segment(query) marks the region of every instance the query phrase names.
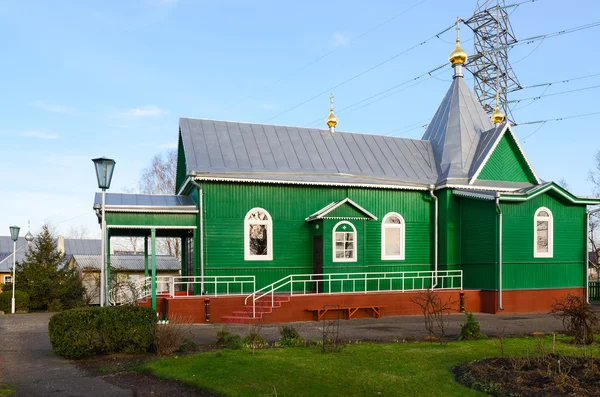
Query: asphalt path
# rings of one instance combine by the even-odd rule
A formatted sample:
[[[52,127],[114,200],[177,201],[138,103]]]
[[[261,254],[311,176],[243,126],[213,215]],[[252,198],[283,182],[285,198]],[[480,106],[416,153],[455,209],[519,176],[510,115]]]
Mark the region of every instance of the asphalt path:
[[[0,381],[11,384],[16,388],[16,397],[35,397],[58,396],[62,397],[97,396],[110,396],[118,397],[133,396],[132,391],[123,389],[106,382],[100,377],[91,376],[77,367],[69,360],[57,356],[52,352],[47,329],[49,320],[53,313],[33,313],[29,314],[0,315]]]

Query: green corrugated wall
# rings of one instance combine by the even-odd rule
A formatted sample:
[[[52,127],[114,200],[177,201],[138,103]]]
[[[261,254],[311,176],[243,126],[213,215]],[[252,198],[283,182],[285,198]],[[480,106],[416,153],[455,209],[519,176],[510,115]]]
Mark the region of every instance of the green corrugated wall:
[[[305,222],[305,218],[331,203],[348,197],[377,217],[378,221],[349,220],[355,225],[358,235],[358,262],[332,262],[332,228],[339,220],[323,220],[323,264],[325,271],[349,272],[419,270],[431,270],[432,254],[431,200],[427,192],[374,189],[274,185],[260,184],[204,183],[205,231],[205,267],[207,275],[226,274],[257,274],[257,288],[282,278],[291,273],[300,274],[313,272],[312,245],[312,223]],[[245,261],[243,241],[244,218],[249,210],[255,207],[261,207],[268,211],[273,219],[273,261]],[[396,212],[402,215],[406,223],[406,259],[402,261],[381,261],[381,220],[388,212]],[[345,207],[339,210],[355,214]]]
[[[491,156],[480,173],[477,179],[486,180],[492,180],[518,182],[522,182],[537,183],[533,174],[527,165],[524,157],[520,152],[516,143],[511,134],[506,133],[501,139]]]
[[[582,205],[571,205],[565,204],[564,200],[559,201],[554,193],[546,193],[521,203],[500,202],[504,217],[504,232],[503,236],[504,254],[503,258],[504,266],[504,289],[538,288],[579,287],[584,286],[584,235],[586,207]],[[536,210],[541,207],[548,207],[552,212],[554,223],[554,237],[553,258],[534,258],[534,215]]]

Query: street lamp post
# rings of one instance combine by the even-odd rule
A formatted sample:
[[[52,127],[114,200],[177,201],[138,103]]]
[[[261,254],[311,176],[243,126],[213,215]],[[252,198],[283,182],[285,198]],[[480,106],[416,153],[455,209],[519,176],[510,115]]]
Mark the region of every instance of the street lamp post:
[[[115,164],[115,160],[102,157],[101,158],[91,159],[94,163],[96,171],[98,186],[102,191],[101,226],[102,231],[101,242],[101,271],[100,294],[100,305],[104,306],[106,302],[105,293],[106,295],[106,273],[105,269],[106,265],[105,261],[106,255],[106,232],[105,209],[105,192],[110,186]]]
[[[16,241],[17,243],[20,227],[16,226],[10,226],[10,230],[11,238],[13,241],[13,265],[12,288],[11,312],[14,315],[16,309],[15,301],[16,267]]]

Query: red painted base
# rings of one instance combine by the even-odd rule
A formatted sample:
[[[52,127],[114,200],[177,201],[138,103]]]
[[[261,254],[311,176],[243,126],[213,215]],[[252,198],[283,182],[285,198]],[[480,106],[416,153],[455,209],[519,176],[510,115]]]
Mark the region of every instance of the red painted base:
[[[388,293],[314,295],[276,296],[276,305],[272,310],[270,300],[256,303],[256,312],[263,323],[273,323],[317,320],[318,310],[325,306],[329,307],[352,308],[352,318],[383,316],[420,315],[420,307],[411,301],[420,292],[394,292]],[[555,300],[568,294],[583,295],[586,291],[582,288],[503,291],[503,311],[499,307],[499,291],[477,290],[455,290],[435,291],[444,302],[451,302],[453,309],[458,311],[462,292],[465,311],[496,314],[507,313],[547,313]],[[157,311],[164,317],[170,318],[175,314],[190,316],[195,323],[220,323],[224,322],[235,323],[252,323],[252,305],[244,305],[244,296],[228,296],[226,297],[189,297],[183,298],[157,297]],[[349,310],[329,310],[322,318],[347,318]],[[147,299],[139,304],[145,306],[151,306],[151,300]]]

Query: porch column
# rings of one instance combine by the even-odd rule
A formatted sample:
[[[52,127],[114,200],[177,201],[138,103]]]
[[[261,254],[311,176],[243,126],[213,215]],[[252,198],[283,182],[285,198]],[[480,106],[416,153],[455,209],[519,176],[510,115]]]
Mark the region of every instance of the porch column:
[[[146,279],[149,275],[148,264],[148,236],[144,236],[144,263],[145,267],[144,268],[145,272],[144,272]]]
[[[151,260],[152,264],[151,294],[152,296],[152,306],[153,310],[156,310],[156,276],[157,278],[156,271],[156,229],[152,227],[151,232],[151,242],[152,256]]]
[[[107,228],[106,248],[107,272],[107,291],[108,289],[107,300],[110,305],[110,298],[112,282],[111,277],[111,263],[110,242],[111,233],[110,235],[110,229]]]

